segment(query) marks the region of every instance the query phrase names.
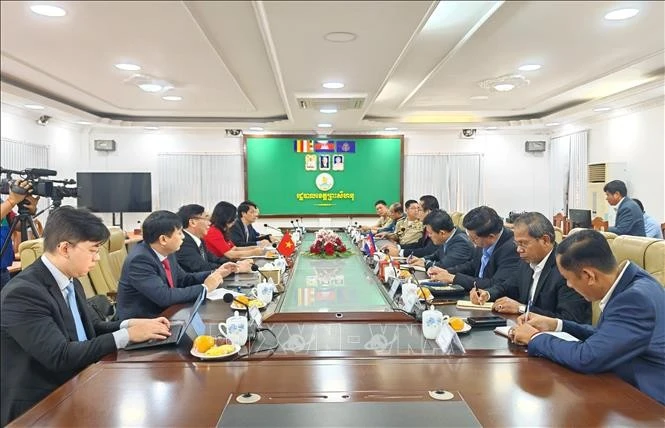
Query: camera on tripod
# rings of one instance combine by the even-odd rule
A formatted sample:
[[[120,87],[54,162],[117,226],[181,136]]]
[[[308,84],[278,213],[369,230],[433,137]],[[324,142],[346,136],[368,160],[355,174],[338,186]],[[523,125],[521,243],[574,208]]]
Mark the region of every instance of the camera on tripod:
[[[16,186],[12,187],[13,183],[12,174],[19,175],[24,180],[28,181],[33,189],[32,194],[36,196],[51,198],[53,206],[53,208],[58,208],[61,204],[63,197],[77,197],[78,191],[77,187],[70,187],[76,185],[76,181],[72,179],[57,180],[44,178],[47,177],[57,175],[57,171],[47,169],[31,168],[20,171],[6,169],[0,167],[0,174],[6,174],[0,181],[0,194],[9,194],[10,190],[18,193],[22,193],[22,188]]]

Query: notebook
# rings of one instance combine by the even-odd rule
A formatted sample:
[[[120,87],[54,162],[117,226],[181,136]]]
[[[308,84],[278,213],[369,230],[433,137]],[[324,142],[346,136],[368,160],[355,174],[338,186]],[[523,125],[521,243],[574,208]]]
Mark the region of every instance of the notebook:
[[[191,324],[196,323],[195,327],[198,334],[199,326],[202,322],[198,313],[199,308],[203,301],[206,293],[202,292],[192,307],[190,315],[186,321],[182,320],[178,320],[172,321],[170,326],[171,336],[161,340],[153,339],[143,342],[130,344],[123,349],[130,350],[142,349],[179,343]]]
[[[456,306],[457,308],[461,309],[484,310],[491,311],[493,306],[493,302],[486,302],[486,303],[482,305],[478,305],[474,304],[470,301],[466,300],[458,300]]]
[[[579,342],[579,339],[565,332],[542,332],[541,334],[546,334],[554,336],[566,341],[575,342]],[[510,334],[509,333],[510,329],[514,327],[514,326],[507,326],[495,327],[494,332],[498,334],[509,338]]]

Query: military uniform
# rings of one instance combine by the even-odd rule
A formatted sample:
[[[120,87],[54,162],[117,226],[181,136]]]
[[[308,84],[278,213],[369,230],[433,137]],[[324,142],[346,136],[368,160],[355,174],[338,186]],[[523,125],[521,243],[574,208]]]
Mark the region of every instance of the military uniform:
[[[422,221],[418,219],[410,221],[406,217],[398,220],[395,226],[395,231],[390,238],[396,239],[400,245],[404,245],[416,243],[422,238],[424,227]]]

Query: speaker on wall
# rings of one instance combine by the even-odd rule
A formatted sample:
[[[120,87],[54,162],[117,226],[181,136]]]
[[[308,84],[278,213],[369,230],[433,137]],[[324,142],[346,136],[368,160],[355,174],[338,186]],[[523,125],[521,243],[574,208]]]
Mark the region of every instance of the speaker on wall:
[[[526,141],[525,144],[525,151],[528,152],[542,152],[546,151],[546,141]]]

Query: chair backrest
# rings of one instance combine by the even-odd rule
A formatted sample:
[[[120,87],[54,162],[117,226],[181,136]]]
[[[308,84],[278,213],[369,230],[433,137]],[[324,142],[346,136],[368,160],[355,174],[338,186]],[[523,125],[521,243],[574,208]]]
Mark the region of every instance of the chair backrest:
[[[598,300],[593,302],[592,303],[592,324],[593,326],[597,326],[601,313],[599,303],[601,302]]]
[[[13,248],[15,253],[20,253],[20,246],[22,242],[21,239],[21,231],[17,229],[13,231],[11,236]],[[41,223],[38,219],[34,219],[33,222],[39,236],[42,236],[43,232],[43,227]],[[28,237],[29,238],[25,241],[38,239],[34,235],[30,229],[27,230]]]
[[[649,238],[626,235],[621,235],[614,238],[611,248],[614,255],[618,263],[628,260],[637,264],[642,268],[645,268],[645,254],[648,247],[653,243],[658,241],[660,241],[654,238]]]
[[[555,241],[556,243],[560,243],[563,239],[563,232],[562,228],[561,228],[557,226],[554,227],[555,235]]]
[[[461,224],[461,220],[463,213],[459,212],[451,212],[453,213],[449,213],[454,225],[459,228]]]
[[[98,262],[92,270],[88,274],[90,278],[92,285],[98,294],[102,294],[106,295],[116,293],[118,286],[118,282],[113,276],[109,260],[108,250],[107,250],[106,246],[101,246],[99,253],[100,258]]]
[[[43,253],[43,238],[38,239],[23,241],[19,246],[19,251],[22,270],[27,268],[31,264],[35,262]],[[86,275],[78,278],[82,284],[86,297],[89,298],[97,294],[87,274]]]
[[[120,227],[109,227],[110,237],[106,244],[108,252],[109,264],[111,273],[116,283],[119,281],[121,275],[122,267],[127,256],[127,250],[125,244],[125,233]]]
[[[653,276],[665,287],[665,240],[657,240],[651,243],[647,248],[645,254],[645,262],[644,269]]]
[[[601,217],[595,217],[592,221],[592,226],[594,230],[599,231],[607,231],[609,226],[608,221],[605,220]]]

